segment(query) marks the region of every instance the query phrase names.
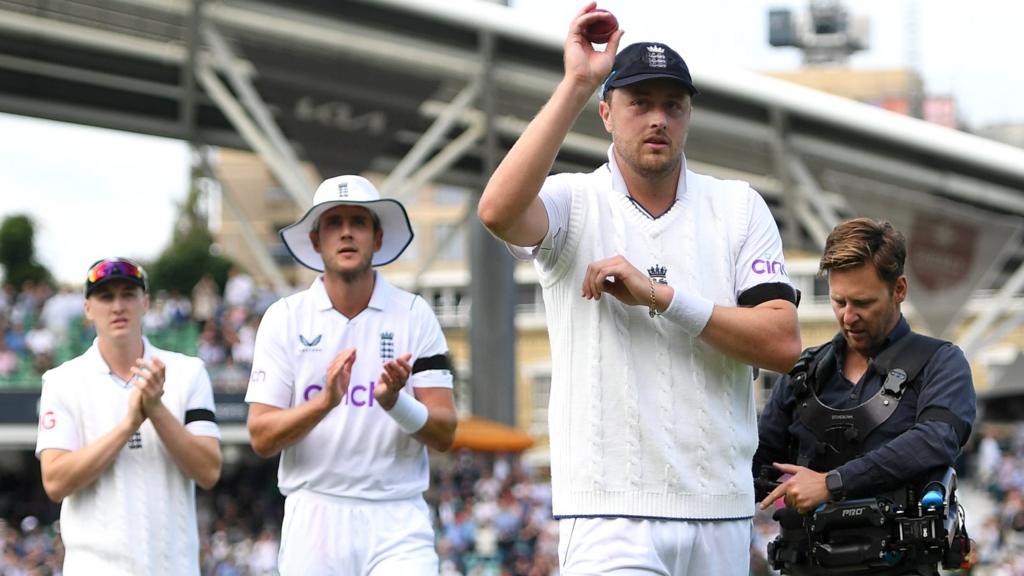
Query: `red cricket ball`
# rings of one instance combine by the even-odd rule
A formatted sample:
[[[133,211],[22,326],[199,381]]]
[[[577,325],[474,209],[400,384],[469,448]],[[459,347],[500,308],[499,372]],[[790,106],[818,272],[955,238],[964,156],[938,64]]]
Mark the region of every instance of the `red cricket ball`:
[[[600,15],[600,18],[594,21],[585,28],[584,35],[585,39],[592,43],[599,44],[607,43],[610,38],[618,28],[618,22],[615,16],[611,12],[601,9],[596,9],[593,13]]]

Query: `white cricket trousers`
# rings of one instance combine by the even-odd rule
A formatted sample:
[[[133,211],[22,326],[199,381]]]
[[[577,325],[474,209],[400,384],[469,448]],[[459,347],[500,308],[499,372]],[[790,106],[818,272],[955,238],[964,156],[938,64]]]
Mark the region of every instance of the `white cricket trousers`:
[[[748,576],[752,530],[751,519],[705,521],[659,520],[624,518],[566,518],[559,521],[559,556],[561,576],[584,576],[603,575],[628,576]]]
[[[402,500],[376,501],[332,496],[301,490],[286,497],[279,556],[279,571],[282,576],[437,576],[438,562],[428,506],[421,496]]]

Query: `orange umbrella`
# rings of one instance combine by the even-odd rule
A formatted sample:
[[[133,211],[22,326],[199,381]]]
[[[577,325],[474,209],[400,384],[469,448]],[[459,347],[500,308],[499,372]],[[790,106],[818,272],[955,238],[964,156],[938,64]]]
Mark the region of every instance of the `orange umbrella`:
[[[485,418],[472,416],[459,420],[452,449],[465,449],[492,452],[520,452],[532,446],[535,441],[530,435],[517,429]]]

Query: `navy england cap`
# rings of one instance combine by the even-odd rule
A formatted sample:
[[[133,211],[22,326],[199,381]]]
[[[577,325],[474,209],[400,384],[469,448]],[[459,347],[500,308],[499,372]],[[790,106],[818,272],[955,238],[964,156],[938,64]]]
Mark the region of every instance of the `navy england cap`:
[[[674,80],[684,85],[691,95],[700,94],[693,82],[687,65],[681,56],[671,48],[662,43],[652,42],[631,44],[618,53],[611,72],[602,85],[600,95],[602,99],[608,89],[617,88],[652,79],[663,78]]]

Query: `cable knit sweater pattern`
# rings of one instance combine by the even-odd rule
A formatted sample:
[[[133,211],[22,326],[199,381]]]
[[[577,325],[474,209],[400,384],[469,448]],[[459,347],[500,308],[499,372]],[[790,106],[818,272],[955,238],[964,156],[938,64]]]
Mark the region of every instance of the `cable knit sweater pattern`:
[[[686,192],[669,212],[654,220],[645,215],[623,194],[613,191],[607,168],[588,174],[561,174],[552,178],[567,178],[573,195],[566,244],[556,262],[539,265],[552,347],[552,378],[549,417],[555,516],[613,516],[707,520],[751,517],[755,510],[750,465],[757,441],[751,369],[715,350],[663,318],[650,318],[646,306],[627,306],[610,296],[591,302],[578,296],[588,263],[620,253],[640,270],[662,265],[673,288],[700,294],[720,305],[736,306],[735,268],[739,250],[747,235],[752,189],[744,182],[723,181],[686,171]]]

